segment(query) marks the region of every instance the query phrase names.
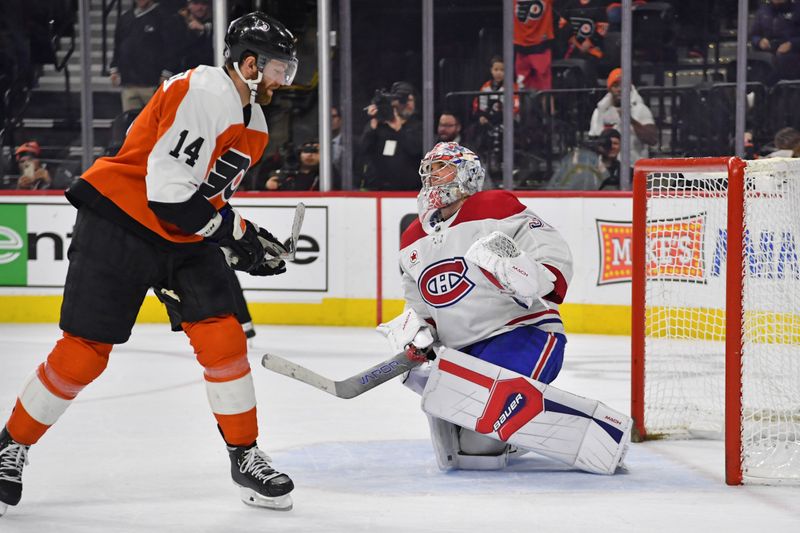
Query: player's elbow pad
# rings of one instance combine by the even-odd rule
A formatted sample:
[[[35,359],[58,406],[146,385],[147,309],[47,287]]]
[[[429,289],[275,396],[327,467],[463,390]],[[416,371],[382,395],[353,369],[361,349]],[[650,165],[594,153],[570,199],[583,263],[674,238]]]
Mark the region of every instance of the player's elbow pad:
[[[172,203],[168,203],[153,201],[148,201],[148,207],[161,219],[178,227],[184,232],[188,234],[196,234],[206,226],[216,215],[217,211],[211,203],[197,190],[188,200],[182,202]]]

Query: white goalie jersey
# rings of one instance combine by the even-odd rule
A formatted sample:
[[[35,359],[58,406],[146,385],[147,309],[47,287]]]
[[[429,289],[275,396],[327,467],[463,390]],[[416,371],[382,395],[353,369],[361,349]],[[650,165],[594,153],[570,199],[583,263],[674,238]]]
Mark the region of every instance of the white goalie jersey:
[[[564,299],[572,273],[572,258],[567,244],[558,232],[526,207],[512,194],[506,191],[483,191],[468,197],[456,215],[438,225],[427,234],[418,219],[402,234],[400,260],[405,302],[435,328],[443,345],[458,349],[524,325],[533,325],[545,331],[563,333],[564,329],[557,307]],[[555,275],[554,290],[539,300],[534,300],[530,307],[498,289],[490,274],[465,259],[466,252],[475,241],[495,231],[499,231],[511,237],[528,256],[542,264]]]

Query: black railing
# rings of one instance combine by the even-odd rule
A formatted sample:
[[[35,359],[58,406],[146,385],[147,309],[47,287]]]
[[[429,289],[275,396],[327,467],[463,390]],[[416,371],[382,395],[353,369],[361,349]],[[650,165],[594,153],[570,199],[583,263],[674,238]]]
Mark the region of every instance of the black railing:
[[[108,46],[107,48],[108,30],[108,18],[113,9],[116,7],[117,13],[117,20],[119,20],[122,10],[122,4],[121,0],[102,0],[102,13],[101,34],[102,42],[101,46],[102,68],[102,76],[109,76]]]

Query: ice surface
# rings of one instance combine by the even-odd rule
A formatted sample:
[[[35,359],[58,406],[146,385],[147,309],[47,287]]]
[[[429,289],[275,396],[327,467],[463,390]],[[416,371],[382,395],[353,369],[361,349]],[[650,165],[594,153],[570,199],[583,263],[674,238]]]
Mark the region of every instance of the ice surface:
[[[800,487],[726,487],[722,442],[710,441],[667,441],[633,445],[626,460],[630,472],[611,477],[580,473],[530,453],[513,461],[506,472],[438,472],[417,396],[397,382],[387,383],[353,400],[342,400],[259,367],[260,355],[269,350],[336,379],[347,377],[389,356],[384,340],[371,329],[258,326],[250,356],[259,403],[260,445],[295,481],[294,510],[284,513],[246,507],[230,481],[227,455],[206,401],[201,372],[183,335],[169,332],[166,325],[138,325],[130,342],[115,349],[105,374],[87,388],[62,418],[31,451],[22,502],[0,519],[0,533],[33,532],[302,532],[581,532],[585,531],[690,532],[800,532]],[[569,340],[563,371],[555,383],[562,389],[601,400],[616,409],[629,413],[629,339],[622,337],[572,335]],[[7,419],[22,381],[44,359],[61,333],[55,325],[0,324],[0,424]]]

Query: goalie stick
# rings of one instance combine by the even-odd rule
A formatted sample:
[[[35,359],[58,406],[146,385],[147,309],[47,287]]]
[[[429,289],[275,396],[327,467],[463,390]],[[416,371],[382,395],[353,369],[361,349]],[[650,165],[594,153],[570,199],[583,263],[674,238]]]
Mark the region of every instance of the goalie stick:
[[[345,399],[350,399],[360,395],[408,371],[422,363],[424,359],[411,359],[406,352],[402,352],[346,379],[335,381],[300,365],[273,354],[265,354],[262,359],[262,366],[267,369],[300,381],[337,397]]]
[[[297,248],[297,244],[300,230],[304,221],[305,205],[301,202],[297,204],[294,215],[291,231],[291,235],[287,253],[281,254],[281,258],[290,261],[294,261]]]

